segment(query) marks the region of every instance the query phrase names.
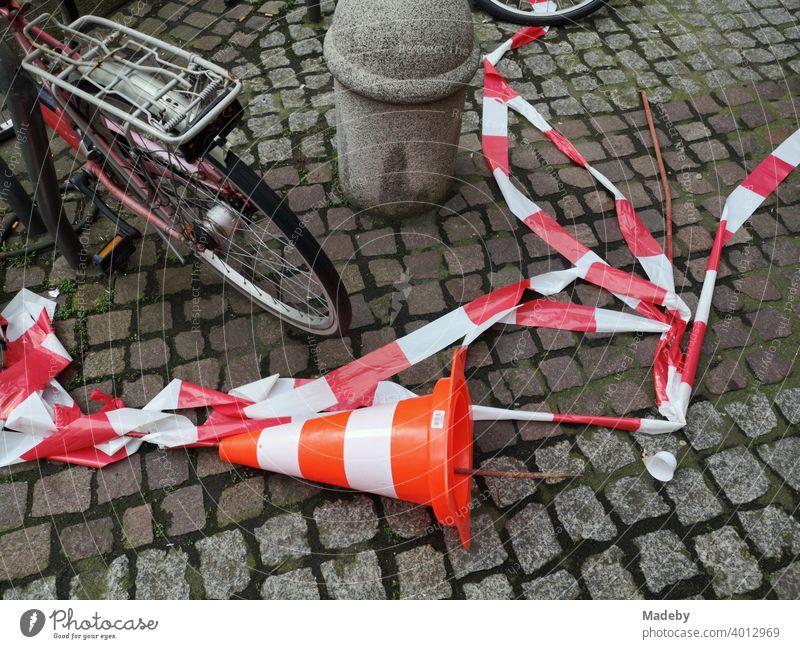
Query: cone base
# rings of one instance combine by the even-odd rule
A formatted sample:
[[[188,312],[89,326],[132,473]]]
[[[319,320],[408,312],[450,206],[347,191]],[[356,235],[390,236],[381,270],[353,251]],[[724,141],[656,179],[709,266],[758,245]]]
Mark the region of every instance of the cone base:
[[[472,468],[473,423],[471,413],[471,403],[464,375],[465,350],[459,349],[454,352],[450,378],[438,381],[432,395],[433,407],[429,431],[430,465],[432,503],[437,520],[442,524],[456,527],[463,546],[468,549],[470,545],[470,504],[472,479],[470,475],[456,473],[456,468]],[[437,417],[442,417],[442,422],[437,421]],[[434,426],[441,424],[440,429]]]

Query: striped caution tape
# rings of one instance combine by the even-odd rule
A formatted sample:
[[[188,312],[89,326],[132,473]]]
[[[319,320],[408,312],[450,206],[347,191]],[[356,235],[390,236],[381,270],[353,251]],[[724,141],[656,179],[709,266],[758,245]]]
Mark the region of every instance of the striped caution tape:
[[[180,415],[125,408],[123,402],[95,390],[91,398],[104,404],[101,412],[84,416],[75,402],[55,378],[72,360],[54,332],[52,324],[56,303],[23,288],[2,311],[2,318],[5,323],[7,344],[5,359],[6,367],[0,371],[0,466],[44,458],[89,466],[100,467],[121,459],[138,450],[144,434],[155,428],[166,430],[187,429],[192,426],[190,419]]]
[[[695,378],[710,311],[722,250],[734,235],[759,207],[800,163],[800,129],[791,135],[760,163],[728,197],[725,203],[709,258],[682,371],[673,377],[675,399],[684,412],[687,408]]]

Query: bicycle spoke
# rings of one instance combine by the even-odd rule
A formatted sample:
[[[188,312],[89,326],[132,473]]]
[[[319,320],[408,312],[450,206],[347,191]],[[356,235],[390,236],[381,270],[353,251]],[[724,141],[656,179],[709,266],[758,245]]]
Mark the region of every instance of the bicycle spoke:
[[[189,225],[204,218],[214,206],[223,205],[237,214],[237,224],[216,253],[219,259],[255,288],[274,299],[301,309],[306,316],[324,321],[328,317],[329,307],[324,291],[312,272],[301,259],[297,264],[290,258],[298,253],[268,216],[258,213],[251,216],[243,214],[222,197],[203,188],[163,176],[158,179],[158,193],[169,197],[177,220]]]

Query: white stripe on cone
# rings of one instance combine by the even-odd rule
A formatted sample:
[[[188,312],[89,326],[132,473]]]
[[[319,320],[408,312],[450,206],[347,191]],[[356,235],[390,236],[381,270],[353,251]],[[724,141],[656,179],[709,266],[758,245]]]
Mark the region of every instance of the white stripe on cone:
[[[352,411],[348,419],[344,439],[344,463],[347,480],[352,489],[366,491],[393,498],[397,497],[392,476],[391,450],[392,424],[397,404],[387,404],[366,409]]]

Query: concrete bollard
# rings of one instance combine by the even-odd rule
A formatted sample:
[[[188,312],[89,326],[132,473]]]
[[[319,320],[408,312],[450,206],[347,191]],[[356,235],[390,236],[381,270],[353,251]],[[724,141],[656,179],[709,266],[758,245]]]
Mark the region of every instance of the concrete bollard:
[[[337,145],[339,178],[344,193],[354,206],[385,217],[407,216],[423,212],[446,201],[452,184],[466,90],[480,62],[480,50],[474,35],[468,0],[339,0],[324,45],[325,59],[335,80]]]

